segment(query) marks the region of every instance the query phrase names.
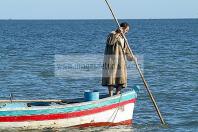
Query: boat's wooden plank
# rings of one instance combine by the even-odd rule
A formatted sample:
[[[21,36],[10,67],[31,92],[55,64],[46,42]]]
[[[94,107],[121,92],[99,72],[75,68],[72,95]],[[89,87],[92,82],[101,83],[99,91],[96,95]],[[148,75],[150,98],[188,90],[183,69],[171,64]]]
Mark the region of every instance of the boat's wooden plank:
[[[15,102],[53,102],[68,103],[82,102],[85,100],[82,98],[77,98],[75,99],[63,99],[59,100],[49,99],[45,99],[31,100],[0,100],[0,103],[4,103]],[[100,95],[100,99],[108,97],[108,95],[104,94],[106,95]]]
[[[41,100],[0,100],[0,103],[6,103],[15,102],[13,103],[22,102],[27,102],[25,103],[34,102],[50,102],[65,103],[73,103],[78,102],[82,102],[85,100],[82,98],[79,98],[75,99],[69,99],[55,100],[49,100],[51,99],[43,100],[45,99]]]
[[[0,100],[0,103],[4,103],[13,102],[61,102],[64,100],[50,100],[46,99],[48,100]]]

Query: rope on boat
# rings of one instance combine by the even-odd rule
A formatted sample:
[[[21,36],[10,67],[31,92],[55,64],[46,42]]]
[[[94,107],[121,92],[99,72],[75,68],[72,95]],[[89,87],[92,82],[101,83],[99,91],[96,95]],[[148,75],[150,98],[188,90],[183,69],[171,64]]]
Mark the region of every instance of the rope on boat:
[[[117,115],[120,108],[120,104],[122,96],[122,89],[121,91],[118,103],[118,105],[113,113],[107,121],[108,123],[109,121],[109,125],[108,125],[103,128],[96,130],[94,131],[98,132],[102,131],[104,129],[108,129],[113,126],[111,125],[114,121]],[[113,119],[111,122],[112,117]]]

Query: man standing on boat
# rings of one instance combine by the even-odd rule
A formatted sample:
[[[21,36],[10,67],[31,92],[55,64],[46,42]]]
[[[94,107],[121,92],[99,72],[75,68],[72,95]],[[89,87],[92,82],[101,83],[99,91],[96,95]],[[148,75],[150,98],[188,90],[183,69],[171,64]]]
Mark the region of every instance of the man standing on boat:
[[[125,88],[127,85],[127,74],[126,59],[129,61],[136,59],[130,52],[129,48],[124,39],[122,35],[122,33],[125,34],[129,31],[129,24],[125,22],[120,24],[120,28],[117,29],[117,30],[110,33],[107,38],[105,51],[104,54],[104,58],[102,76],[102,86],[107,86],[109,91],[109,96],[113,96],[113,88],[116,88],[116,95],[120,94],[122,88]]]

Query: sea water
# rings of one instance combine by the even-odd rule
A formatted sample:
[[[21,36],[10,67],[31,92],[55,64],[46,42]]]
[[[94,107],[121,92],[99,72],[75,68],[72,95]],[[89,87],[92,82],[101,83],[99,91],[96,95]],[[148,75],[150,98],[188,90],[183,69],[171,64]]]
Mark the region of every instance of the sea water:
[[[131,26],[127,36],[129,43],[135,54],[139,55],[143,72],[152,92],[155,97],[164,119],[168,125],[164,126],[160,125],[160,121],[149,98],[137,71],[133,70],[128,76],[128,87],[125,89],[129,89],[135,85],[140,85],[140,90],[134,112],[133,122],[133,126],[104,127],[81,129],[56,129],[56,131],[129,131],[137,132],[148,131],[175,131],[179,132],[188,131],[198,131],[198,40],[198,19],[180,19],[176,20],[120,20],[128,22]],[[70,55],[77,54],[80,56],[87,53],[93,60],[98,61],[93,55],[103,55],[106,37],[110,31],[115,30],[116,26],[112,20],[25,20],[0,20],[0,27],[0,99],[8,99],[11,92],[14,99],[58,99],[78,97],[83,97],[84,90],[97,90],[101,93],[108,93],[107,88],[101,86],[101,74],[99,73],[95,76],[89,77],[82,73],[79,78],[73,78],[69,75],[61,76],[56,76],[54,66],[56,61],[54,55]],[[42,131],[55,131],[52,129],[46,129]],[[81,58],[81,61],[87,61],[85,58]]]

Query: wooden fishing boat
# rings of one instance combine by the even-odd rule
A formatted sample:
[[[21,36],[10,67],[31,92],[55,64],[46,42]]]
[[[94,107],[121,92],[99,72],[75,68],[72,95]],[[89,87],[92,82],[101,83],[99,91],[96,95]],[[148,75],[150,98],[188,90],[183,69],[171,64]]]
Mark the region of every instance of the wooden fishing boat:
[[[93,101],[84,101],[84,98],[73,99],[57,101],[41,101],[21,100],[9,102],[10,101],[2,101],[1,99],[0,106],[0,129],[15,128],[32,129],[56,127],[86,127],[95,126],[93,127],[102,126],[128,125],[132,124],[133,111],[137,96],[137,92],[134,90],[132,90],[121,94],[110,97],[106,95],[102,95],[99,100]]]

